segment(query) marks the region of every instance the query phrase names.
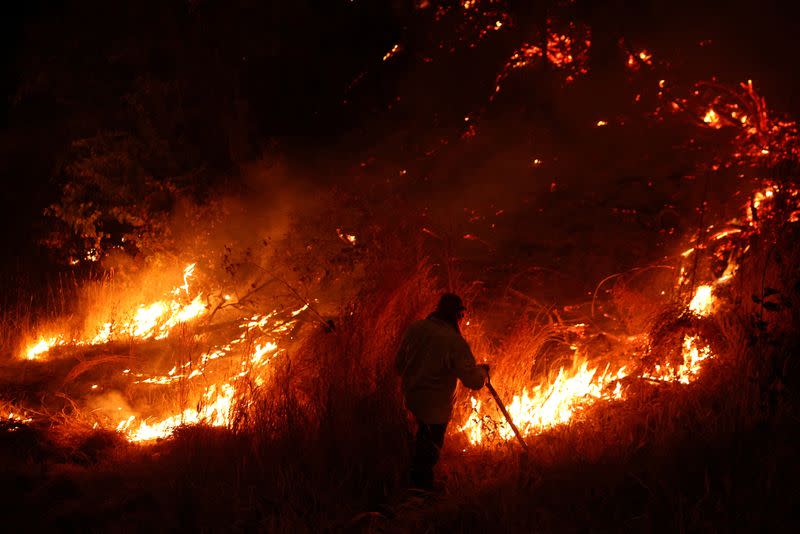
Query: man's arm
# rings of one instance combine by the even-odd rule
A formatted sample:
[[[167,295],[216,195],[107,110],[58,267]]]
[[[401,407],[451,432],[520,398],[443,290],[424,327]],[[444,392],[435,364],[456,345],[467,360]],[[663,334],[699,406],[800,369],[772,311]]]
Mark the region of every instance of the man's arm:
[[[475,390],[479,390],[484,386],[487,375],[487,371],[486,366],[477,365],[474,357],[468,344],[462,339],[458,346],[453,352],[453,365],[456,375],[466,387]]]

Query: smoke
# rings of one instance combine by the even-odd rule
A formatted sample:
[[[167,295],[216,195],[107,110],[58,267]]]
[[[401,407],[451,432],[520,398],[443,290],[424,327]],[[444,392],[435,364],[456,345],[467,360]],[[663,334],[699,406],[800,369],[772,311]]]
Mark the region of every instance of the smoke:
[[[108,416],[112,421],[120,421],[131,416],[139,416],[138,412],[132,409],[127,399],[123,394],[116,390],[111,390],[98,395],[89,396],[85,401],[85,410],[92,412],[97,411]]]

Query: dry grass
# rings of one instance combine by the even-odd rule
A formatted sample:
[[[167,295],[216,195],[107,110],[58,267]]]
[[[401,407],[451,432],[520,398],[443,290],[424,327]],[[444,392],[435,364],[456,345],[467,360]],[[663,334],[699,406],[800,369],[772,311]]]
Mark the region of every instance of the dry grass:
[[[439,470],[444,493],[428,501],[403,500],[411,433],[392,366],[392,356],[402,327],[426,312],[438,289],[426,263],[412,262],[388,276],[377,276],[340,315],[333,333],[314,328],[297,348],[276,362],[267,387],[251,389],[240,399],[244,407],[231,429],[183,428],[168,440],[146,447],[127,445],[116,434],[90,430],[67,416],[58,430],[20,425],[0,433],[5,512],[8,528],[169,530],[442,532],[475,531],[678,531],[787,530],[797,500],[798,376],[797,254],[790,233],[778,247],[742,267],[741,281],[724,300],[729,303],[706,328],[718,338],[717,355],[698,382],[688,386],[633,385],[627,402],[597,405],[577,421],[530,439],[531,452],[523,455],[513,444],[487,449],[464,449],[458,436],[450,436]],[[497,376],[536,377],[563,364],[557,349],[574,335],[561,322],[534,313],[521,315],[502,346],[505,356],[496,367]],[[750,297],[751,291],[764,285],[778,289],[792,306],[766,314]],[[475,344],[482,352],[497,348],[488,337],[478,337]],[[764,260],[781,250],[783,264]],[[387,515],[363,514],[380,508]]]

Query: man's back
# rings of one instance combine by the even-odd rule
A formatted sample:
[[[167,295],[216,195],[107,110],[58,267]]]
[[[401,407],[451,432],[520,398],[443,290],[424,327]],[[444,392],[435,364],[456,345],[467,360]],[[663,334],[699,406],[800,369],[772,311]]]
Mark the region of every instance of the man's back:
[[[408,409],[421,420],[430,424],[448,423],[452,411],[453,397],[457,379],[461,379],[466,386],[472,389],[478,389],[483,386],[485,373],[478,367],[467,343],[455,328],[443,320],[433,317],[411,323],[404,336],[396,360],[397,371],[402,376],[402,386]]]

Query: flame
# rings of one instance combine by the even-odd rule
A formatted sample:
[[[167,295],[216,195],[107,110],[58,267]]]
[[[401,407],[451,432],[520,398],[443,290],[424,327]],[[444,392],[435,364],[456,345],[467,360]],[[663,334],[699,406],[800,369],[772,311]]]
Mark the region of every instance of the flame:
[[[187,266],[184,270],[183,275],[184,284],[173,290],[173,294],[179,294],[182,290],[187,296],[189,293],[189,279],[193,276],[196,264],[192,263]]]
[[[264,383],[264,378],[258,370],[265,367],[282,351],[273,337],[287,332],[296,321],[297,316],[308,308],[308,304],[290,312],[288,320],[279,319],[276,311],[262,315],[255,315],[244,319],[238,326],[242,331],[236,339],[201,354],[198,362],[187,362],[175,366],[164,375],[145,376],[141,374],[135,374],[135,382],[162,386],[206,376],[206,367],[209,363],[232,354],[236,349],[243,348],[252,335],[257,335],[251,353],[242,358],[239,368],[205,389],[201,397],[200,408],[183,410],[154,422],[129,416],[120,421],[115,428],[130,440],[139,442],[168,437],[178,426],[201,423],[211,426],[227,426],[230,422],[230,412],[237,390],[236,382],[240,379],[251,379],[258,387]],[[122,374],[129,374],[130,370],[125,370]]]
[[[33,418],[24,410],[7,403],[2,403],[2,407],[0,407],[0,421],[2,421],[27,424],[32,422]],[[13,428],[9,428],[8,431],[13,431]]]
[[[166,305],[162,302],[156,302],[146,307],[142,306],[137,310],[132,322],[130,325],[131,329],[129,331],[132,336],[142,338],[147,337],[153,330],[157,326],[159,318],[166,312]]]
[[[136,416],[130,416],[119,423],[116,428],[118,432],[124,433],[129,440],[135,442],[148,441],[169,436],[178,427],[183,425],[203,423],[213,426],[226,426],[230,421],[230,416],[236,389],[228,383],[219,386],[211,385],[203,395],[202,406],[198,409],[187,409],[180,413],[152,423],[145,420],[137,422]]]
[[[507,407],[509,414],[523,436],[536,435],[557,426],[567,424],[582,411],[600,401],[624,400],[625,396],[622,380],[630,375],[625,365],[614,370],[607,364],[601,371],[599,367],[590,367],[588,359],[576,360],[571,368],[562,367],[551,381],[546,380],[531,388],[523,387],[521,394],[514,395]],[[639,377],[650,381],[689,384],[701,371],[703,362],[714,357],[710,347],[703,345],[698,336],[685,336],[682,345],[682,363],[676,367],[669,362],[656,365],[652,371],[640,373]],[[487,436],[496,437],[503,441],[508,441],[514,438],[513,430],[504,419],[497,420],[485,414],[480,400],[470,397],[472,409],[468,418],[459,429],[472,445],[481,445]]]
[[[51,348],[64,343],[60,336],[56,336],[48,339],[43,337],[26,348],[24,352],[24,358],[30,360],[35,360],[39,359],[40,355],[47,353]]]
[[[714,302],[713,295],[713,287],[710,285],[700,285],[697,289],[689,305],[689,309],[696,314],[700,316],[706,316],[711,313]]]
[[[39,359],[54,347],[65,345],[87,346],[105,344],[118,339],[127,337],[139,339],[165,339],[176,326],[195,320],[205,314],[207,310],[202,294],[197,294],[188,304],[186,300],[190,294],[190,283],[194,275],[195,263],[187,265],[183,272],[183,284],[176,287],[169,292],[170,297],[147,304],[141,304],[122,316],[128,318],[121,321],[104,321],[93,329],[93,333],[85,338],[71,338],[63,334],[49,337],[43,336],[23,350],[23,357],[30,360]]]
[[[710,348],[706,345],[701,345],[698,336],[685,336],[682,345],[682,353],[683,361],[677,368],[673,367],[671,363],[667,362],[663,365],[656,365],[653,372],[643,373],[642,377],[652,380],[668,382],[677,382],[683,384],[689,384],[692,378],[698,375],[701,369],[700,363],[714,356]]]
[[[520,393],[514,395],[506,409],[523,436],[541,433],[555,426],[568,423],[583,410],[598,402],[625,399],[625,390],[621,380],[629,376],[625,365],[613,370],[608,364],[599,372],[600,366],[590,366],[588,357],[583,356],[570,367],[561,367],[555,376],[532,387],[523,387]],[[681,346],[681,362],[676,364],[668,360],[656,364],[650,369],[639,373],[634,377],[658,383],[690,384],[700,373],[705,361],[715,358],[712,348],[697,335],[684,335]],[[469,416],[459,429],[472,445],[481,445],[496,438],[503,441],[513,440],[513,431],[505,421],[486,414],[485,405],[478,399],[472,396]],[[732,279],[737,269],[737,263],[730,261],[722,275],[710,283],[698,285],[688,305],[688,310],[701,317],[707,317],[714,312],[716,302],[714,289]],[[745,210],[752,229],[757,227],[756,211],[765,209],[778,191],[775,186],[769,185],[764,189],[754,192]],[[710,235],[707,240],[714,241],[735,235],[747,234],[732,220],[725,228]],[[677,288],[686,283],[686,270],[682,265],[677,277]],[[698,251],[698,246],[693,246],[680,254],[685,258]],[[800,198],[800,191],[789,190],[792,199]]]
[[[684,335],[681,344],[681,359],[678,364],[666,359],[649,369],[630,376],[625,365],[614,369],[609,365],[590,365],[588,356],[577,358],[571,367],[561,367],[555,375],[532,387],[524,386],[519,393],[514,394],[507,410],[523,436],[534,435],[559,425],[567,424],[588,407],[598,402],[624,399],[626,392],[622,379],[627,377],[643,379],[655,383],[689,384],[700,375],[704,362],[716,357],[710,346],[697,335]],[[505,420],[487,415],[485,403],[471,396],[471,410],[464,423],[458,427],[472,445],[481,445],[498,440],[507,441],[513,438],[513,431]],[[753,193],[744,209],[750,229],[744,229],[736,219],[730,221],[720,230],[710,234],[707,238],[709,242],[737,236],[747,236],[758,229],[759,213],[770,214],[770,205],[780,189],[768,183],[764,188]],[[736,261],[729,261],[722,275],[710,282],[698,286],[688,304],[688,309],[697,316],[708,317],[714,312],[716,306],[715,289],[733,278],[738,268]],[[677,288],[687,282],[687,270],[681,265],[677,278]],[[704,246],[696,245],[679,254],[684,258],[697,253]],[[796,202],[800,197],[800,191],[788,189],[783,193]],[[799,210],[794,210],[787,218],[791,220]],[[708,120],[713,122],[715,115],[707,115]]]
[[[573,364],[572,368],[561,368],[551,382],[545,381],[531,388],[523,388],[522,393],[514,396],[507,407],[509,414],[523,436],[540,433],[555,426],[569,422],[575,414],[601,399],[621,399],[623,395],[622,388],[618,381],[626,376],[625,366],[612,372],[607,365],[601,372],[598,367],[590,368],[588,361],[584,359]],[[471,444],[476,445],[482,443],[485,434],[495,432],[499,438],[505,441],[513,439],[513,431],[506,421],[492,421],[481,415],[481,402],[473,397],[471,401],[473,409],[468,419],[460,428],[466,435]],[[615,387],[608,387],[615,383]]]
[[[531,388],[523,387],[522,392],[513,396],[507,407],[509,414],[523,436],[538,434],[559,425],[567,424],[583,410],[600,401],[611,401],[625,399],[625,392],[621,380],[631,375],[624,365],[613,370],[609,363],[601,371],[599,366],[591,367],[587,357],[577,358],[571,367],[561,367],[551,380],[545,380]],[[710,347],[703,344],[699,337],[686,335],[683,339],[681,354],[683,362],[676,366],[669,361],[654,365],[654,369],[637,374],[639,378],[655,382],[669,382],[688,384],[700,373],[703,362],[714,357]],[[495,436],[504,442],[514,438],[513,431],[505,420],[492,418],[483,412],[481,400],[471,397],[471,413],[460,429],[472,445],[482,445],[486,436]],[[712,312],[714,304],[713,285],[702,285],[697,288],[688,308],[697,315],[706,316]],[[730,277],[726,274],[719,278],[714,284],[722,283]],[[572,346],[577,355],[578,347]]]

